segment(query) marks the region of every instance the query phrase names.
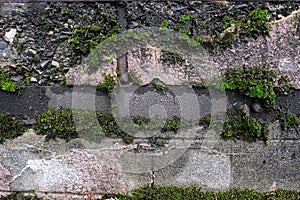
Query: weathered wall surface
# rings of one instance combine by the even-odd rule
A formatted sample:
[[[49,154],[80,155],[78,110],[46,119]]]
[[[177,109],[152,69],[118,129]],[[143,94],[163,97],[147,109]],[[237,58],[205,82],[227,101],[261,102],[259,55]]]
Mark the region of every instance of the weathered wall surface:
[[[24,135],[0,145],[0,195],[5,195],[13,191],[34,192],[40,197],[64,199],[86,199],[90,196],[99,197],[103,194],[113,194],[130,191],[135,188],[149,184],[174,185],[183,186],[196,185],[208,190],[224,190],[232,188],[250,188],[265,191],[281,188],[299,190],[300,186],[300,134],[296,129],[282,130],[278,121],[269,124],[270,136],[267,146],[261,142],[250,143],[238,141],[224,141],[213,131],[206,132],[201,125],[188,130],[182,129],[181,137],[174,138],[162,147],[153,146],[141,137],[129,146],[120,140],[107,138],[100,143],[87,141],[83,138],[66,141],[59,139],[45,141],[43,136],[36,135],[31,129]],[[174,21],[182,14],[197,14],[203,18],[218,20],[223,10],[230,9],[233,5],[225,2],[210,4],[193,2],[184,4],[176,3],[159,2],[155,3],[127,4],[103,4],[103,6],[79,4],[72,9],[72,4],[60,6],[68,8],[68,15],[62,13],[59,5],[50,4],[20,5],[0,5],[0,35],[0,70],[9,70],[12,77],[17,82],[28,78],[32,85],[45,85],[52,81],[56,83],[62,80],[66,72],[74,70],[82,61],[82,57],[70,50],[69,41],[60,41],[59,38],[63,35],[71,39],[72,31],[80,21],[83,12],[91,13],[89,21],[92,24],[96,8],[109,13],[109,18],[115,18],[120,24],[122,30],[148,26],[159,27],[162,20],[169,19]],[[213,69],[221,72],[228,67],[240,67],[244,65],[268,65],[281,74],[289,74],[299,90],[300,85],[299,78],[299,23],[298,10],[289,16],[271,23],[270,37],[262,37],[234,43],[232,47],[214,53],[211,57],[215,64]],[[49,87],[27,88],[20,98],[15,94],[0,93],[0,112],[7,112],[29,124],[34,124],[34,115],[48,108],[72,107],[73,88]],[[161,50],[156,48],[155,52],[144,51],[146,59],[141,61],[142,54],[138,49],[135,53],[129,53],[124,65],[130,70],[135,69],[146,83],[152,78],[146,70],[154,69],[146,66],[156,62]],[[178,83],[178,79],[184,83],[189,74],[185,71],[170,71],[166,77],[159,69],[156,73],[167,83]],[[97,111],[108,112],[112,100],[100,92],[95,95]],[[286,103],[284,98],[279,101],[288,106],[299,114],[298,97],[297,95],[288,99]],[[211,98],[206,94],[197,98],[203,109],[200,115],[209,110]],[[214,22],[207,20],[201,24],[205,27],[197,32],[203,35],[210,34],[205,25]],[[267,4],[273,13],[281,13],[282,7]],[[44,16],[48,26],[37,21],[29,22],[33,17],[38,18]],[[206,75],[202,73],[196,78],[205,79]],[[144,98],[143,102],[145,106],[151,101]],[[246,7],[242,4],[238,4],[242,10]],[[141,62],[147,69],[140,67]],[[50,78],[52,72],[57,75]],[[96,91],[92,90],[90,94],[94,95]],[[241,16],[247,11],[243,10]]]

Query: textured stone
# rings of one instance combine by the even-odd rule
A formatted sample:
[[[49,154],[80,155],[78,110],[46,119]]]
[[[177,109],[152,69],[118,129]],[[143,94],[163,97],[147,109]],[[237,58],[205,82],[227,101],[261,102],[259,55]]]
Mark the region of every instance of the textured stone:
[[[300,88],[300,51],[299,34],[297,30],[299,13],[300,11],[294,11],[292,14],[279,20],[270,23],[271,28],[270,33],[270,37],[260,37],[256,39],[248,38],[246,42],[240,42],[231,48],[217,52],[213,56],[214,61],[218,64],[220,72],[223,72],[226,68],[230,67],[255,66],[269,65],[268,66],[280,74],[286,74],[290,75],[292,82],[297,86],[295,87]]]
[[[104,82],[104,76],[106,75],[117,76],[116,72],[117,60],[115,60],[109,64],[105,66],[100,66],[98,70],[95,72],[91,74],[88,73],[88,68],[84,69],[80,66],[76,68],[71,68],[66,75],[66,84],[69,85],[88,85],[97,86],[97,84]]]

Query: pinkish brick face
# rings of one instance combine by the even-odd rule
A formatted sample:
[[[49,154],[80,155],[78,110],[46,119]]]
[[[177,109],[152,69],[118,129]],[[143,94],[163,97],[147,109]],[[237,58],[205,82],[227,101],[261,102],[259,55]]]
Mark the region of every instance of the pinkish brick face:
[[[49,160],[44,159],[42,160],[32,160],[28,161],[28,166],[33,170],[40,173],[41,179],[38,183],[38,190],[37,195],[43,197],[50,198],[56,198],[73,199],[74,195],[95,196],[99,196],[99,194],[114,194],[124,192],[125,185],[122,179],[120,166],[119,166],[111,152],[103,153],[103,158],[106,162],[98,163],[96,156],[80,150],[74,150],[67,154],[55,157]],[[45,195],[45,192],[54,192],[59,194],[53,194]]]
[[[9,194],[10,189],[7,177],[10,176],[10,172],[5,168],[1,165],[1,162],[0,164],[0,196],[5,196]],[[8,192],[5,192],[6,191]]]

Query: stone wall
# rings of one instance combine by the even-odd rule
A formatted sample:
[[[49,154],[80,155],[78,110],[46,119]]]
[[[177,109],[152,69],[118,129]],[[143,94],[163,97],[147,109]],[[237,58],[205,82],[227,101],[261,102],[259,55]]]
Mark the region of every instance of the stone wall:
[[[8,72],[13,81],[21,83],[27,79],[30,85],[21,92],[21,96],[1,91],[0,112],[6,112],[25,122],[30,126],[35,123],[34,116],[49,108],[73,108],[74,102],[86,108],[94,107],[89,102],[94,102],[96,110],[107,112],[114,103],[129,103],[130,91],[125,92],[118,101],[95,89],[81,92],[73,87],[59,86],[59,82],[66,79],[68,84],[83,83],[90,81],[97,83],[103,80],[102,71],[115,75],[117,64],[122,70],[134,71],[141,77],[142,85],[149,83],[153,78],[158,78],[168,85],[182,84],[187,81],[208,79],[223,72],[226,68],[259,65],[268,65],[280,74],[288,74],[299,90],[299,30],[298,3],[288,5],[271,3],[232,3],[227,2],[203,3],[193,2],[143,2],[139,3],[119,2],[66,4],[60,3],[0,4],[0,70]],[[196,185],[208,190],[227,190],[233,188],[249,188],[261,191],[269,191],[279,188],[300,190],[300,153],[299,142],[300,136],[297,128],[283,130],[278,120],[274,120],[268,127],[270,133],[267,145],[262,142],[226,141],[219,137],[217,128],[211,126],[207,129],[199,125],[188,128],[183,128],[164,145],[158,146],[149,143],[146,138],[140,137],[132,144],[126,144],[120,139],[105,138],[101,141],[89,141],[84,138],[78,138],[67,142],[62,139],[46,140],[31,129],[23,135],[0,145],[0,195],[6,195],[13,191],[19,191],[27,193],[34,191],[37,196],[52,199],[86,199],[103,195],[128,192],[135,188],[149,184],[185,186]],[[71,42],[76,28],[87,27],[94,23],[102,25],[100,31],[116,21],[120,27],[119,32],[140,28],[151,27],[159,30],[162,21],[167,19],[170,26],[175,26],[182,15],[197,15],[198,20],[188,26],[193,33],[203,37],[211,34],[210,29],[223,19],[225,10],[239,17],[246,16],[249,11],[257,7],[268,8],[270,16],[270,36],[261,36],[257,38],[244,38],[234,41],[231,47],[215,51],[210,54],[201,48],[201,58],[190,52],[190,61],[179,65],[175,63],[168,65],[169,70],[166,74],[159,58],[163,51],[159,48],[148,45],[143,49],[138,45],[124,52],[125,57],[114,57],[105,65],[101,65],[99,74],[76,77],[77,72],[84,69],[92,59],[88,54],[76,50]],[[228,93],[216,94],[210,90],[193,96],[188,89],[173,89],[181,106],[187,109],[186,117],[201,117],[210,112],[216,113],[237,104],[246,104],[250,107],[256,101],[241,97],[231,98]],[[280,97],[277,102],[291,110],[299,116],[298,91],[287,97]],[[147,91],[139,106],[144,107],[152,103],[150,97],[161,99],[164,94],[157,95]],[[199,57],[206,61],[197,69],[191,67]],[[168,40],[164,45],[160,38],[161,47],[171,46],[175,48],[181,46]],[[102,47],[109,49],[119,45],[126,50],[127,46],[122,43],[113,46]],[[187,55],[187,49],[181,48],[182,55]],[[259,120],[261,116],[251,110],[251,114],[255,115]],[[172,107],[172,103],[166,102],[160,104]],[[193,110],[193,104],[198,104],[198,110]],[[144,39],[139,35],[135,35],[138,41]],[[158,106],[153,113],[163,110]],[[141,112],[136,108],[132,108],[133,112]],[[176,38],[176,34],[167,36]]]

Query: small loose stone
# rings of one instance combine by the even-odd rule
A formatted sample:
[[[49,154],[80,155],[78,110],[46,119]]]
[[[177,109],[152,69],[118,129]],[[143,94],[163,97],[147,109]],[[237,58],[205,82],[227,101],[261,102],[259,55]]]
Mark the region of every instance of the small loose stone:
[[[60,64],[56,61],[53,60],[51,64],[53,65],[51,66],[54,66],[58,68],[60,67]]]
[[[257,103],[254,103],[251,107],[251,108],[254,112],[258,112],[256,113],[262,112],[263,108],[262,108],[261,104]]]
[[[35,77],[31,77],[30,80],[32,82],[37,82],[37,79]]]
[[[0,50],[5,50],[7,47],[7,43],[3,42],[0,42]]]
[[[11,43],[12,43],[17,32],[17,29],[10,29],[10,31],[6,32],[5,35],[5,40]]]

